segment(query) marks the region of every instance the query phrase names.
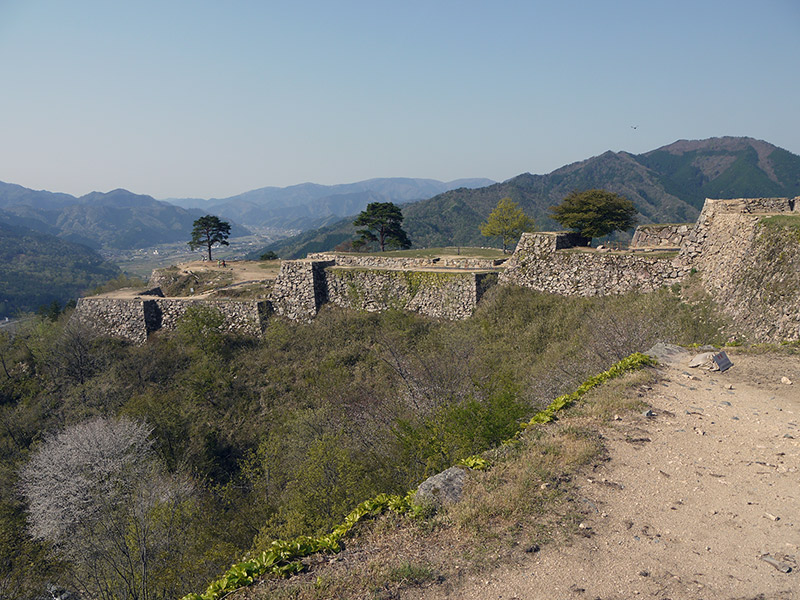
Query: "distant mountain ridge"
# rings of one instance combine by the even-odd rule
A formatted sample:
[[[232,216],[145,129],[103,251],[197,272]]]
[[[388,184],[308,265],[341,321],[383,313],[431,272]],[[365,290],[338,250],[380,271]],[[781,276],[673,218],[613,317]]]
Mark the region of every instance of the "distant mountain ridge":
[[[67,194],[30,190],[21,186],[0,182],[0,220],[10,225],[28,228],[97,249],[106,248],[121,250],[146,247],[158,244],[188,241],[194,220],[206,213],[200,210],[189,210],[156,200],[150,196],[136,194],[120,188],[107,193],[93,192],[80,197],[75,197]],[[231,236],[246,235],[251,232],[240,226],[233,225]]]
[[[342,217],[361,212],[369,202],[393,202],[399,204],[428,198],[452,189],[481,187],[492,184],[492,180],[482,178],[462,179],[446,182],[431,179],[409,178],[376,178],[353,183],[332,185],[305,183],[282,188],[276,187],[264,187],[226,198],[205,200],[195,198],[183,199],[166,199],[171,203],[186,208],[201,208],[225,218],[248,224],[253,227],[268,227],[288,229],[312,229],[337,221]]]
[[[638,223],[659,222],[689,222],[695,220],[706,197],[720,198],[785,196],[792,197],[800,195],[800,157],[766,142],[746,137],[721,137],[702,140],[682,140],[643,154],[608,151],[600,155],[562,167],[546,175],[522,174],[503,182],[476,189],[455,189],[403,207],[404,226],[415,247],[458,245],[492,245],[493,241],[480,235],[479,227],[501,198],[509,196],[530,216],[534,218],[538,229],[559,229],[546,210],[573,191],[600,188],[621,194],[633,201],[640,213]],[[271,244],[263,250],[274,250],[283,258],[301,257],[308,252],[329,250],[335,245],[353,237],[352,219],[344,219],[338,223]]]

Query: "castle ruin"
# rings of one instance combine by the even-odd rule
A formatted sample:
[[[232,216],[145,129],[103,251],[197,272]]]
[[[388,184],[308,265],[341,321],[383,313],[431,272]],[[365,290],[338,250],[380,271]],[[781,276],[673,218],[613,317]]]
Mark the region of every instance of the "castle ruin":
[[[164,298],[157,289],[123,298],[100,296],[79,299],[73,318],[96,327],[104,333],[142,344],[153,331],[172,328],[191,305],[212,305],[224,315],[226,330],[258,336],[273,313],[298,321],[311,320],[325,303],[353,309],[373,311],[395,308],[444,319],[469,318],[484,292],[493,284],[522,286],[546,293],[589,296],[651,291],[680,282],[695,273],[712,298],[756,340],[800,340],[800,205],[797,198],[757,198],[753,199],[707,200],[696,224],[653,225],[639,226],[627,251],[586,248],[584,240],[572,233],[542,232],[524,234],[508,261],[461,257],[441,258],[399,258],[352,254],[314,254],[302,260],[285,260],[266,300]],[[796,217],[798,225],[770,227],[768,217]]]

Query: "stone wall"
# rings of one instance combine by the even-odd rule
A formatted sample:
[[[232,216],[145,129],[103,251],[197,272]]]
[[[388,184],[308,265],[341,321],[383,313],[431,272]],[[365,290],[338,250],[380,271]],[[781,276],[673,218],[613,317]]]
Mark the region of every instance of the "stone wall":
[[[660,225],[658,224],[638,226],[635,231],[630,246],[631,249],[644,248],[656,248],[661,247],[680,248],[695,225],[694,224],[672,224]]]
[[[363,268],[409,270],[435,268],[473,269],[482,270],[495,269],[504,263],[508,258],[493,259],[469,257],[443,257],[423,258],[389,257],[346,253],[314,253],[307,256],[308,260],[318,260],[335,262],[336,266],[365,267]]]
[[[73,320],[96,329],[106,335],[125,339],[137,344],[146,342],[148,334],[161,329],[171,330],[175,328],[179,320],[191,306],[205,306],[216,308],[224,316],[223,331],[250,335],[260,335],[271,308],[268,302],[258,301],[214,300],[182,298],[124,298],[90,297],[79,299],[72,317]]]
[[[781,227],[766,227],[761,221],[769,214],[794,214],[800,216],[800,199],[772,198],[757,199],[707,200],[695,228],[681,250],[681,259],[696,269],[704,287],[721,308],[752,341],[800,340],[800,238],[796,229]]]
[[[224,318],[222,330],[228,332],[256,336],[262,332],[265,321],[270,311],[267,301],[259,301],[214,300],[202,299],[165,298],[151,301],[153,305],[153,309],[158,311],[158,326],[150,331],[158,329],[174,330],[179,321],[190,307],[202,306],[217,309]]]
[[[300,260],[282,261],[280,271],[274,283],[271,296],[271,302],[275,313],[296,321],[308,321],[316,315],[320,307],[327,299],[325,275],[324,268],[333,265],[333,261],[319,260]]]
[[[461,319],[470,315],[485,289],[496,280],[496,274],[464,271],[430,271],[340,266],[332,260],[306,260],[284,261],[273,288],[271,303],[276,313],[293,320],[308,321],[316,315],[321,305],[328,302],[344,307],[360,310],[377,311],[392,308],[408,310],[429,316],[448,319]],[[322,257],[331,255],[316,254],[311,256]]]
[[[490,285],[496,274],[490,273],[430,271],[405,271],[331,267],[326,269],[328,301],[336,305],[357,310],[380,311],[392,308],[417,312],[427,316],[452,320],[464,319],[471,315],[484,290]]]
[[[145,305],[154,302],[154,300],[91,297],[79,299],[71,320],[94,329],[112,337],[122,338],[137,344],[145,343],[149,330],[145,315]]]
[[[626,293],[631,291],[648,292],[679,281],[689,273],[690,268],[680,260],[677,253],[646,256],[627,253],[611,253],[579,248],[560,250],[558,236],[550,233],[525,233],[522,237],[499,280],[499,284],[512,284],[530,288],[542,292],[566,295],[591,296]]]

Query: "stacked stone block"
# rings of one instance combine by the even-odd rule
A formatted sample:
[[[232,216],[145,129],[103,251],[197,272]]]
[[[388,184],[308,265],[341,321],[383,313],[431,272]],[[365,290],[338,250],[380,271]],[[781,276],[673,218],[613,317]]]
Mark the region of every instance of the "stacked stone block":
[[[499,280],[500,284],[511,284],[530,288],[541,292],[565,295],[588,296],[619,294],[635,291],[648,292],[681,280],[691,269],[676,256],[652,257],[630,254],[603,253],[577,248],[569,249],[569,239],[560,234],[546,233],[525,233],[522,237]]]
[[[249,335],[259,335],[262,331],[270,311],[269,303],[264,301],[215,300],[180,298],[131,299],[123,298],[91,297],[79,299],[72,318],[77,322],[95,329],[107,335],[128,340],[136,344],[145,343],[150,333],[161,329],[172,330],[191,306],[208,306],[218,309],[224,318],[222,330]]]
[[[431,317],[452,320],[464,319],[471,315],[485,286],[485,279],[494,275],[487,273],[430,271],[411,271],[341,268],[326,269],[328,301],[335,305],[358,310],[381,311],[391,308],[415,312]]]
[[[666,225],[646,225],[638,226],[635,231],[630,246],[631,249],[667,247],[672,248],[680,248],[694,227],[694,224],[668,224]]]
[[[422,258],[390,257],[354,254],[314,253],[308,255],[307,259],[314,260],[333,261],[337,266],[382,269],[410,270],[436,268],[468,269],[485,270],[497,268],[505,262],[506,258],[495,259],[468,257],[440,257]]]

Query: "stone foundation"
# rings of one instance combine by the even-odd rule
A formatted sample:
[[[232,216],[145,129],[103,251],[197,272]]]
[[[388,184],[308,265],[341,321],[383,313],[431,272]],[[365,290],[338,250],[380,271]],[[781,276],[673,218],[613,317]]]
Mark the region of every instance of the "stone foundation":
[[[100,297],[79,298],[72,319],[97,330],[106,335],[123,339],[139,344],[145,343],[149,334],[160,329],[174,330],[178,321],[191,306],[207,306],[218,309],[224,318],[223,331],[255,336],[260,334],[271,311],[269,303],[265,301],[214,300],[183,298],[110,298]]]
[[[491,273],[423,271],[373,270],[334,267],[326,269],[328,301],[336,305],[357,310],[382,311],[391,308],[416,312],[427,316],[451,320],[465,319],[472,314],[485,288],[496,275]]]
[[[389,257],[379,256],[354,254],[315,253],[307,255],[307,259],[333,262],[338,266],[362,267],[376,269],[415,270],[421,269],[438,268],[487,270],[499,268],[508,258],[493,259],[469,257],[444,257],[422,258]]]
[[[336,263],[330,260],[307,260],[282,261],[279,274],[274,283],[271,296],[272,305],[275,312],[292,320],[301,321],[308,321],[316,315],[321,305],[327,301],[325,268]]]
[[[761,221],[770,214],[792,214],[800,216],[800,198],[763,198],[759,199],[707,200],[694,229],[681,250],[680,258],[697,270],[703,286],[726,314],[754,341],[769,341],[800,340],[800,236],[797,229],[764,226]]]
[[[630,246],[631,250],[642,248],[680,248],[688,237],[695,225],[691,224],[644,225],[638,226],[635,231]]]
[[[541,292],[565,295],[590,296],[629,293],[633,291],[648,292],[679,281],[690,272],[690,267],[680,261],[677,252],[662,255],[646,256],[638,254],[601,252],[578,247],[570,248],[567,239],[551,233],[525,233],[522,237],[499,280],[499,284],[511,284],[530,288]]]

